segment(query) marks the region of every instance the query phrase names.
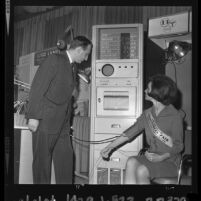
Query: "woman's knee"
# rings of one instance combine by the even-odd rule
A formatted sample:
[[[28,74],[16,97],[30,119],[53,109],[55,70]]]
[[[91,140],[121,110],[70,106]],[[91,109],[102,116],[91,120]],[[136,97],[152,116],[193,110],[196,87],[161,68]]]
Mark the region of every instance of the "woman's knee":
[[[129,167],[134,167],[138,165],[139,165],[139,164],[138,160],[134,157],[129,157],[126,163],[126,167],[128,168]]]
[[[149,177],[149,172],[148,168],[144,165],[139,165],[136,170],[137,175],[140,177]]]

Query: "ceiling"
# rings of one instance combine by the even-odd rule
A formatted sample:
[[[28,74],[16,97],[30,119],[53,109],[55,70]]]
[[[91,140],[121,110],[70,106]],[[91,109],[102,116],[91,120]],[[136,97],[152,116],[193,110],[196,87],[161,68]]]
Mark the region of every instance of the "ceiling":
[[[16,6],[14,9],[14,21],[19,21],[24,20],[28,18],[30,18],[37,15],[51,10],[56,8],[57,7],[59,6]]]

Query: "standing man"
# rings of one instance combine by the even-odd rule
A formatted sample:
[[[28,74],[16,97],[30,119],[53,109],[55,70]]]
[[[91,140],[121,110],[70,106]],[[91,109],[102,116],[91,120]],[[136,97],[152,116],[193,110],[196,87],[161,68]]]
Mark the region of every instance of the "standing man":
[[[70,128],[71,106],[72,95],[75,88],[75,77],[76,77],[73,66],[73,63],[80,63],[85,60],[87,60],[92,48],[92,42],[83,36],[77,36],[71,41],[69,49],[63,54],[52,54],[43,62],[37,71],[32,84],[29,96],[29,103],[26,117],[28,120],[28,128],[32,131],[33,159],[32,170],[33,168],[33,180],[34,184],[51,184],[51,164],[53,159],[54,164],[56,184],[72,184],[73,174],[73,151],[69,134]]]

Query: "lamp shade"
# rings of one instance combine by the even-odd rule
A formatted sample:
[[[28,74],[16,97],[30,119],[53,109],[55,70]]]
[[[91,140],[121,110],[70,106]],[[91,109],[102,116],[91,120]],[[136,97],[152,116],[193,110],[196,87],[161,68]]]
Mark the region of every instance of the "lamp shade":
[[[191,48],[191,44],[188,43],[183,41],[174,41],[176,40],[169,42],[169,46],[167,50],[167,59],[170,61],[175,61],[179,60],[186,55]]]

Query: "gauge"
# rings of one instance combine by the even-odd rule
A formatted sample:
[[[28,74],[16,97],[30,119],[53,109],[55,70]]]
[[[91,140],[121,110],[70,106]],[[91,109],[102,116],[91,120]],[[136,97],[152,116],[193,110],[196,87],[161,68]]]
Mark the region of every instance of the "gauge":
[[[102,68],[102,74],[105,76],[111,76],[112,75],[114,71],[114,67],[110,64],[105,64]]]

